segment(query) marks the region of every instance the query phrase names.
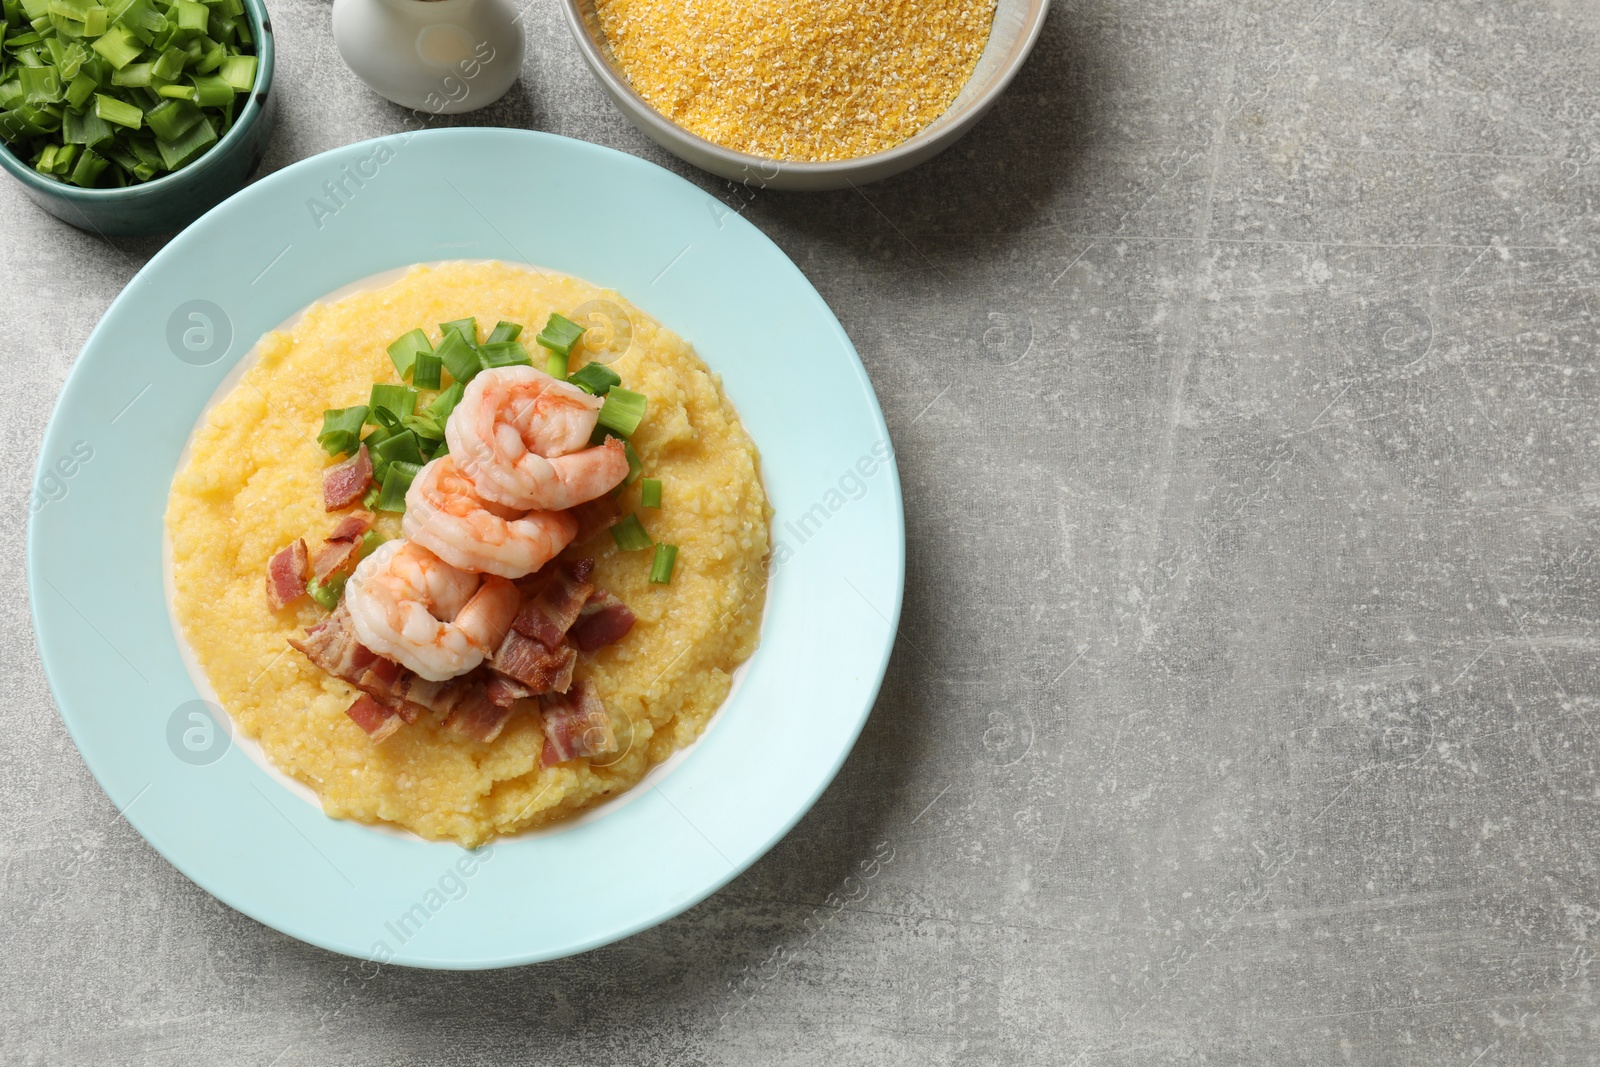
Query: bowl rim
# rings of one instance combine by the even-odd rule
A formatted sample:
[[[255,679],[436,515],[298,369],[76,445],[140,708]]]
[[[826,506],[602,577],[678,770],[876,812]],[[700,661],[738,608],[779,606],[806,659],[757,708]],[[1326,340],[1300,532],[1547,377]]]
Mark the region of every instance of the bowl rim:
[[[60,199],[86,202],[106,202],[152,195],[177,187],[180,179],[185,183],[216,165],[227,149],[238,143],[265,111],[265,101],[271,89],[275,60],[275,50],[269,15],[263,0],[243,0],[255,40],[258,63],[256,81],[241,112],[227,132],[192,164],[145,182],[118,188],[85,188],[43,176],[22,160],[8,144],[0,141],[0,167],[29,188]]]
[[[672,121],[644,99],[603,53],[586,24],[578,0],[560,0],[568,26],[588,66],[615,99],[625,99],[634,118],[649,125],[654,132],[672,139],[686,139],[696,150],[715,157],[728,164],[763,173],[768,169],[777,168],[768,181],[778,173],[819,176],[885,167],[964,133],[970,122],[955,122],[929,134],[929,126],[889,149],[841,160],[821,161],[792,161],[746,153],[715,143]],[[1049,12],[1051,0],[1039,0],[1013,59],[981,94],[967,104],[965,110],[973,120],[983,114],[1009,85],[1031,55]]]

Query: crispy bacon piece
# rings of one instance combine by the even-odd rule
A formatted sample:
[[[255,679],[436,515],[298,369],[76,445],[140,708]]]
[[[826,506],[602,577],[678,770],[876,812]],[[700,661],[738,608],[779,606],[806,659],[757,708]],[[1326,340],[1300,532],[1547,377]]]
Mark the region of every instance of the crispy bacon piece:
[[[344,542],[326,542],[318,548],[313,557],[311,567],[313,575],[318,581],[323,581],[331,575],[346,567],[359,551],[359,542]]]
[[[604,705],[582,682],[574,684],[567,695],[547,695],[542,700],[542,723],[546,740],[541,755],[541,765],[546,766],[580,757],[589,757],[617,750],[617,741]]]
[[[554,650],[548,649],[540,642],[524,636],[513,629],[509,632],[490,662],[491,668],[526,687],[531,695],[553,691],[564,692],[570,685],[576,658],[575,650],[564,644]]]
[[[274,610],[280,610],[306,594],[306,579],[308,567],[307,549],[303,539],[296,539],[293,543],[276,553],[269,562],[266,581],[268,605]]]
[[[307,630],[304,639],[289,638],[289,644],[305,655],[315,666],[341,679],[352,667],[357,650],[361,648],[355,634],[348,610],[342,603],[333,613]]]
[[[303,639],[290,638],[290,645],[303,653],[315,666],[365,692],[409,724],[415,721],[423,709],[448,710],[448,706],[442,707],[442,684],[423,680],[393,661],[377,655],[361,644],[357,638],[347,610],[342,603],[338,610],[308,630]]]
[[[367,733],[370,739],[375,743],[383,741],[400,728],[404,721],[396,711],[379,703],[364,692],[347,710],[346,714]]]
[[[485,684],[485,695],[490,702],[501,707],[511,707],[516,700],[530,697],[534,694],[520,683],[504,675],[491,671],[489,679]]]
[[[501,705],[492,701],[488,696],[485,688],[473,684],[466,695],[444,723],[445,727],[456,733],[484,743],[492,742],[501,732],[515,710],[511,704]]]
[[[598,591],[592,594],[568,632],[570,638],[583,652],[592,652],[618,641],[630,631],[637,619],[625,603],[606,591]]]
[[[335,511],[349,506],[361,498],[371,484],[374,471],[366,445],[362,444],[355,455],[325,470],[323,491],[326,511]]]
[[[608,529],[623,517],[623,509],[619,499],[609,494],[606,494],[567,510],[578,522],[578,531],[572,543],[578,546]]]
[[[311,569],[313,575],[319,582],[347,566],[359,553],[362,538],[376,519],[370,512],[358,511],[345,517],[312,556]]]
[[[585,559],[570,567],[565,566],[545,567],[538,575],[538,581],[524,586],[524,600],[511,626],[517,633],[537,640],[553,652],[563,644],[567,632],[594,591],[594,586],[586,580],[588,572],[592,570],[593,560]],[[576,577],[579,570],[583,571],[583,577]]]
[[[324,540],[331,542],[358,542],[362,537],[374,524],[376,518],[371,512],[359,510],[344,517],[339,524]]]

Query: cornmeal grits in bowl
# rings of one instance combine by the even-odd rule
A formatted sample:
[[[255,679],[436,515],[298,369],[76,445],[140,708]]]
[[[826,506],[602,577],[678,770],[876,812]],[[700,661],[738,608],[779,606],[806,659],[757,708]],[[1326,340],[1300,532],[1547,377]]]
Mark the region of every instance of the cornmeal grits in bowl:
[[[686,342],[617,295],[568,276],[495,261],[418,265],[393,283],[312,307],[288,330],[263,336],[253,363],[202,419],[172,485],[166,514],[175,614],[189,647],[239,734],[255,740],[274,767],[316,791],[328,816],[399,827],[467,847],[566,817],[623,791],[700,735],[729,692],[734,670],[755,651],[766,592],[770,513],[756,449],[714,375]],[[586,440],[545,448],[557,400]]]

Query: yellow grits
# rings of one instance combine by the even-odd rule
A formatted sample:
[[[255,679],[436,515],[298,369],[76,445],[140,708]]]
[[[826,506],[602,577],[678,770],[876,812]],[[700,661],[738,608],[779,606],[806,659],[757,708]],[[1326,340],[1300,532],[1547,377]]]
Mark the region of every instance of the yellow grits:
[[[416,267],[395,283],[311,308],[289,333],[270,333],[258,344],[259,359],[197,429],[187,464],[174,479],[166,518],[174,569],[175,611],[186,638],[239,733],[257,740],[274,765],[315,789],[330,817],[397,824],[425,837],[471,845],[560,818],[631,787],[654,765],[696,738],[729,692],[732,671],[755,649],[765,592],[770,513],[760,481],[757,452],[715,377],[684,341],[612,293],[570,277],[497,263],[452,263]],[[270,555],[302,535],[312,549],[341,516],[323,511],[320,482],[330,459],[316,442],[323,409],[365,403],[373,382],[397,382],[386,344],[419,326],[438,344],[438,323],[475,315],[482,338],[501,319],[521,323],[528,348],[552,311],[567,313],[597,297],[622,306],[631,320],[632,346],[612,365],[628,388],[649,396],[649,412],[633,440],[647,474],[664,482],[662,509],[642,509],[637,484],[623,491],[624,507],[639,514],[654,540],[680,546],[670,585],[649,584],[650,552],[621,553],[607,532],[568,550],[567,558],[595,557],[594,581],[626,602],[639,619],[625,639],[594,654],[580,654],[576,677],[590,682],[610,712],[621,752],[541,769],[542,733],[537,715],[519,710],[493,744],[481,744],[444,730],[428,715],[376,745],[344,714],[356,690],[318,670],[286,642],[326,614],[308,598],[276,614],[267,605],[264,576]],[[383,516],[379,531],[397,537],[398,516]],[[575,347],[571,370],[583,364]]]

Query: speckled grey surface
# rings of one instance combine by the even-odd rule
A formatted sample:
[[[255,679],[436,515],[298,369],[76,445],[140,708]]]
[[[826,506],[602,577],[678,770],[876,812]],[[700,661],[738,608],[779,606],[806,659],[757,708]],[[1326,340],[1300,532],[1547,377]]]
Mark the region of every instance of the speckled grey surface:
[[[898,448],[907,506],[909,569],[902,636],[872,721],[835,784],[786,840],[720,894],[659,928],[583,957],[514,971],[457,975],[385,969],[376,976],[237,915],[187,882],[118,818],[59,724],[32,644],[20,548],[32,462],[58,386],[102,310],[160,242],[102,240],[65,227],[0,185],[0,305],[7,345],[3,416],[5,637],[0,1061],[9,1064],[1168,1064],[1560,1064],[1600,1060],[1590,934],[1600,917],[1597,630],[1600,413],[1595,350],[1600,8],[1592,3],[1089,0],[1057,7],[1032,62],[992,114],[950,154],[887,184],[827,196],[760,194],[742,207],[812,278],[860,347]],[[326,2],[275,0],[282,121],[267,167],[405,125],[405,114],[361,89],[332,50]],[[466,122],[544,128],[666,163],[737,205],[728,186],[675,164],[623,123],[585,72],[552,3],[529,7],[530,60],[510,98]]]

